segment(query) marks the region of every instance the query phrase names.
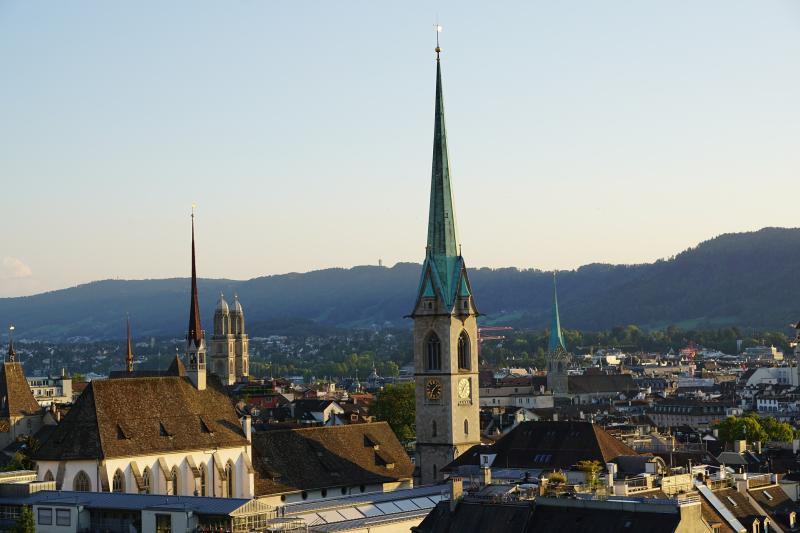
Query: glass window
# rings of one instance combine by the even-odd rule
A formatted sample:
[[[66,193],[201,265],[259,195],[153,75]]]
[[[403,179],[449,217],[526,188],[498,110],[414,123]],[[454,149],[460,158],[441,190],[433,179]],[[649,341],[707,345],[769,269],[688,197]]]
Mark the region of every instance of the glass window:
[[[82,492],[86,492],[91,491],[91,485],[90,480],[88,476],[84,471],[80,471],[74,479],[73,487],[75,491]]]
[[[470,351],[470,345],[469,338],[466,332],[462,332],[459,337],[458,342],[458,368],[461,370],[468,370],[471,368]]]
[[[156,533],[172,533],[171,528],[171,515],[167,514],[156,514]]]
[[[441,370],[441,344],[439,338],[435,333],[431,333],[426,343],[426,365],[428,370]]]
[[[171,490],[170,494],[175,495],[179,495],[179,476],[177,467],[173,467],[172,472],[171,470],[170,489]]]
[[[143,485],[142,490],[145,494],[150,494],[151,490],[151,472],[149,467],[145,467],[142,476]]]
[[[125,493],[125,480],[124,475],[122,471],[118,469],[115,473],[113,477],[112,484],[112,492],[121,493]]]
[[[207,489],[206,470],[205,465],[201,464],[200,469],[200,496],[207,496]]]
[[[71,526],[71,511],[68,509],[56,509],[56,525],[61,526]]]
[[[235,490],[234,469],[232,463],[229,461],[226,466],[226,474],[227,492],[226,497],[235,497]]]
[[[38,511],[38,525],[52,525],[52,508],[40,508]]]

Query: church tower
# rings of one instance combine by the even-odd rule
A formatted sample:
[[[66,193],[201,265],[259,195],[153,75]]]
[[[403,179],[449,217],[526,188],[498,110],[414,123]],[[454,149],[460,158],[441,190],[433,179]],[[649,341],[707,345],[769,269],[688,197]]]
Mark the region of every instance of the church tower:
[[[234,295],[234,306],[231,315],[231,326],[235,341],[234,343],[235,353],[235,373],[237,380],[241,380],[249,375],[249,343],[248,336],[245,332],[245,323],[243,309],[237,295]]]
[[[211,341],[211,352],[210,357],[212,370],[220,379],[223,384],[231,385],[236,382],[235,363],[235,339],[231,329],[231,313],[223,294],[221,294],[214,315],[214,329]]]
[[[561,330],[557,296],[556,277],[555,272],[553,275],[553,300],[552,309],[551,326],[547,357],[547,387],[553,394],[564,395],[568,393],[568,382],[567,369],[569,362],[569,355],[566,349]]]
[[[189,322],[187,333],[186,355],[187,359],[186,375],[195,387],[199,390],[206,390],[206,345],[200,319],[197,284],[195,250],[194,225],[194,211],[191,217],[192,234],[191,253],[191,288]]]
[[[131,332],[130,319],[131,318],[127,317],[127,338],[126,361],[126,372],[130,374],[134,373],[133,363],[134,365],[134,358],[132,348],[132,339]]]
[[[440,50],[437,41],[436,60],[435,121],[427,248],[415,305],[411,317],[414,321],[414,347],[416,402],[417,462],[421,483],[428,484],[441,479],[441,469],[480,440],[478,386],[477,312],[458,240],[450,177],[441,79]]]

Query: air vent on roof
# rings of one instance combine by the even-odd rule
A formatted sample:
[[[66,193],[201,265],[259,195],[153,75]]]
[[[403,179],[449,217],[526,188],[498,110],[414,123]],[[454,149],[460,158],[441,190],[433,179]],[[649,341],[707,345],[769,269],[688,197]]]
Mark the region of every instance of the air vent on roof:
[[[766,490],[765,490],[761,492],[763,492],[763,493],[770,501],[773,500],[773,496],[769,494]]]
[[[159,435],[163,437],[172,437],[172,433],[168,432],[163,423],[159,422]]]
[[[729,496],[726,497],[733,506],[734,507],[738,507],[737,503]]]
[[[117,424],[117,439],[122,440],[126,440],[131,438],[130,436],[124,429],[120,424]]]

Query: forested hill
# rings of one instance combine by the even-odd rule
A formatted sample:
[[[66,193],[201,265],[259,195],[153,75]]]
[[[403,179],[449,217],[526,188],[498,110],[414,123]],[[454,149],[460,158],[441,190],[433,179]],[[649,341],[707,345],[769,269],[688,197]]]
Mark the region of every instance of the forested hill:
[[[562,327],[594,330],[629,324],[657,328],[672,324],[699,328],[732,326],[779,329],[800,317],[800,229],[766,228],[756,232],[722,235],[668,259],[649,264],[626,266],[594,264],[558,274]],[[244,281],[202,279],[199,284],[203,325],[210,331],[215,303],[220,292],[240,295],[251,335],[259,335],[299,328],[311,331],[327,327],[358,327],[411,324],[402,318],[411,311],[420,272],[419,264],[402,263],[390,268],[367,266],[262,277]],[[125,313],[130,313],[136,336],[182,336],[187,324],[189,280],[183,279],[125,281],[107,280],[28,297],[0,299],[0,324],[14,323],[21,338],[64,339],[78,335],[93,338],[118,338],[125,335]],[[551,273],[535,270],[481,268],[469,272],[478,307],[487,322],[527,328],[547,328],[552,294]]]

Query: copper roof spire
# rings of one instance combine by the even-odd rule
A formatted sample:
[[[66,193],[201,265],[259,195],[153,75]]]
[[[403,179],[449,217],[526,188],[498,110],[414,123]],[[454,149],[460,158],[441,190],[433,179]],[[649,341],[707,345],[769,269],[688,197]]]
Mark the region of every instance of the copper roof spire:
[[[198,347],[203,336],[200,317],[198,298],[195,252],[194,223],[194,205],[191,216],[192,235],[191,254],[191,298],[189,318],[189,323],[187,335],[187,342],[193,342]]]
[[[130,320],[129,315],[127,318],[127,341],[126,364],[126,369],[128,373],[133,373],[133,361],[132,342]]]

